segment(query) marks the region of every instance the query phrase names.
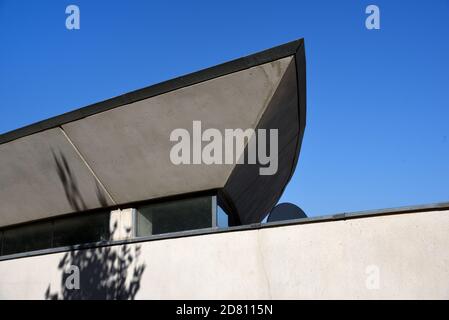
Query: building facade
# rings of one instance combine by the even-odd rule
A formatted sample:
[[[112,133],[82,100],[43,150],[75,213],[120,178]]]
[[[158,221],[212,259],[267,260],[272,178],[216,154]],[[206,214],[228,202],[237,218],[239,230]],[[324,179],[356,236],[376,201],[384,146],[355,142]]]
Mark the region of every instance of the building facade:
[[[304,41],[300,39],[271,49],[129,93],[0,135],[0,299],[103,299],[214,298],[218,299],[295,298],[378,298],[449,297],[448,272],[449,258],[444,249],[449,243],[446,230],[449,225],[447,204],[322,218],[305,218],[279,222],[261,223],[278,202],[295,169],[299,157],[306,119],[306,82]]]

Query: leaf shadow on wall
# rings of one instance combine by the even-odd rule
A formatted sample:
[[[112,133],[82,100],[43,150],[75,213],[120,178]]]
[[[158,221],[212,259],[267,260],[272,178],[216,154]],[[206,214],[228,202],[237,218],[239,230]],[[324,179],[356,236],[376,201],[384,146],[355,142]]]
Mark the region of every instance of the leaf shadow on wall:
[[[64,299],[68,300],[91,299],[134,299],[140,287],[141,278],[146,267],[145,263],[140,263],[139,258],[141,251],[141,246],[137,244],[124,244],[112,246],[99,243],[99,247],[89,248],[70,247],[70,251],[66,252],[60,261],[57,268],[61,273],[60,287],[53,291],[49,283],[45,293],[45,299],[49,300]],[[77,180],[64,155],[60,152],[58,157],[52,150],[57,172],[65,192],[68,201],[74,211],[81,211],[86,210],[86,205],[81,195]],[[106,200],[97,184],[97,198],[102,206],[107,206]],[[116,222],[110,232],[109,239],[118,229]],[[125,232],[130,233],[130,228]]]

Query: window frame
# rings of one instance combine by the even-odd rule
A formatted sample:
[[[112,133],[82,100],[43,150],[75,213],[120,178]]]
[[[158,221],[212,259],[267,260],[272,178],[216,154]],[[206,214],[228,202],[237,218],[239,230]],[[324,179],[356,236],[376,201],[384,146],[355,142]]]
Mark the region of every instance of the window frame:
[[[201,230],[211,230],[218,229],[217,220],[217,212],[218,214],[217,205],[217,192],[211,194],[211,192],[207,193],[174,198],[158,201],[153,201],[143,202],[138,205],[133,207],[133,238],[138,239],[156,236],[161,236],[182,234],[186,232],[189,232]],[[138,229],[139,227],[139,207],[150,206],[153,204],[160,204],[173,202],[192,199],[201,198],[203,197],[209,197],[211,202],[211,222],[210,226],[203,228],[188,229],[179,231],[177,231],[146,235],[139,235]]]

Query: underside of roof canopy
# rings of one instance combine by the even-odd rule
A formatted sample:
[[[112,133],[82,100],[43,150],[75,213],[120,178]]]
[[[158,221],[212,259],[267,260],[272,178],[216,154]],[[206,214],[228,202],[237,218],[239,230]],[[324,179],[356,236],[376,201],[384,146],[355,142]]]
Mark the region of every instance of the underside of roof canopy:
[[[10,132],[0,136],[0,227],[94,209],[125,206],[135,202],[158,199],[210,190],[217,190],[220,204],[230,216],[234,224],[258,223],[277,202],[294,171],[299,154],[305,126],[306,108],[305,65],[304,43],[302,39],[252,55],[142,89]],[[170,133],[180,127],[192,131],[192,121],[201,121],[202,131],[212,127],[222,132],[226,129],[278,129],[278,171],[273,175],[259,175],[260,164],[207,164],[175,165],[170,160],[170,151],[174,143],[170,139]]]

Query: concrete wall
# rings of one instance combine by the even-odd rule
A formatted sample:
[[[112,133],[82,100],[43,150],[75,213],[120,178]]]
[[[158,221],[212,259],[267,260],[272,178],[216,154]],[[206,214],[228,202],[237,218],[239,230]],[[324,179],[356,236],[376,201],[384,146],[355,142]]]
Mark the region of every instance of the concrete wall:
[[[351,299],[398,298],[402,299],[423,298],[449,299],[449,210],[367,217],[345,220],[302,224],[242,231],[228,232],[153,241],[95,249],[0,261],[0,299],[84,298],[189,299],[322,299],[336,298]],[[68,290],[63,288],[69,274],[75,274],[68,269],[75,264],[81,269],[81,290]]]

